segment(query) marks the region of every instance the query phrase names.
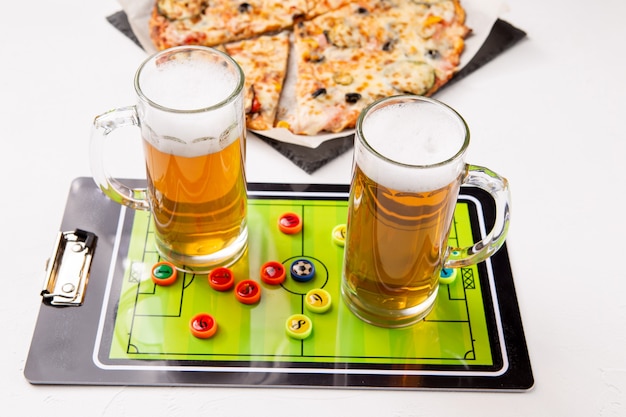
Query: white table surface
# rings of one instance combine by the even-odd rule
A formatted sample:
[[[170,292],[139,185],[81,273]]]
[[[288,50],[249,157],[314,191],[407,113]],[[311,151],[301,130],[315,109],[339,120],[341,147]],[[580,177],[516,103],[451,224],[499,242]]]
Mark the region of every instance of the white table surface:
[[[145,54],[104,19],[121,8],[114,0],[72,1],[4,2],[0,27],[0,132],[3,147],[0,179],[2,198],[0,257],[4,266],[0,326],[4,335],[0,347],[0,414],[63,416],[159,416],[234,415],[465,416],[626,416],[626,270],[621,262],[626,222],[623,213],[626,141],[626,24],[626,2],[620,0],[570,1],[508,0],[509,10],[500,17],[527,31],[529,37],[483,68],[436,96],[464,114],[473,137],[468,161],[493,168],[511,181],[513,197],[513,214],[508,245],[536,385],[530,392],[510,393],[312,389],[97,387],[31,386],[22,374],[41,301],[39,295],[45,265],[60,225],[71,180],[90,175],[87,148],[92,117],[110,108],[133,104],[132,76]],[[351,154],[345,154],[310,176],[264,143],[251,139],[248,145],[248,180],[262,182],[349,183]],[[115,174],[141,178],[143,173],[139,157],[132,152],[119,160],[124,168]]]

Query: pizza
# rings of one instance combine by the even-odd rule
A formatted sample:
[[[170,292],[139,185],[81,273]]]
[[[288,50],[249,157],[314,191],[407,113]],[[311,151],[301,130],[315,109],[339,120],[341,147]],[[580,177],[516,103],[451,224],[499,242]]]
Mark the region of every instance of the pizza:
[[[273,128],[286,73],[290,44],[288,32],[284,31],[274,35],[263,35],[248,39],[217,46],[216,49],[222,50],[232,57],[240,65],[245,75],[245,95],[244,99],[247,128],[254,130],[267,130]]]
[[[430,96],[448,82],[458,70],[464,42],[471,30],[465,25],[465,12],[459,0],[253,0],[246,2],[227,0],[156,0],[150,21],[150,36],[158,50],[188,44],[211,46],[223,50],[239,63],[246,77],[246,113],[248,128],[258,131],[284,127],[296,135],[315,135],[328,132],[340,132],[354,127],[359,114],[368,105],[382,97],[407,93]]]

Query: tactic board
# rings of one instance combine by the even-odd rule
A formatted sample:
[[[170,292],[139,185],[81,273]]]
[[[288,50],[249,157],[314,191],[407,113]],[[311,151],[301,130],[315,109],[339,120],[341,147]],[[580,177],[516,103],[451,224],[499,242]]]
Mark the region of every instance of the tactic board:
[[[33,384],[182,386],[294,387],[486,390],[528,390],[534,384],[506,246],[484,263],[456,270],[453,280],[442,280],[435,308],[424,320],[408,328],[387,329],[369,325],[354,316],[342,301],[340,291],[343,243],[337,232],[346,224],[348,189],[346,185],[248,184],[248,249],[242,258],[229,268],[236,283],[252,280],[260,292],[260,300],[247,304],[236,297],[236,289],[216,290],[206,275],[179,272],[172,285],[159,285],[150,272],[161,260],[154,247],[153,226],[149,213],[126,208],[107,199],[89,178],[79,178],[72,182],[61,230],[87,234],[95,247],[89,254],[90,269],[80,306],[55,305],[44,295],[25,368],[25,377]],[[493,224],[494,203],[486,192],[470,187],[462,187],[450,236],[451,246],[468,246],[479,240]],[[208,315],[217,330],[209,338],[199,337],[192,330],[194,318]],[[280,283],[267,283],[261,276],[268,261],[285,268],[286,278]],[[277,226],[284,215],[297,215],[303,229],[288,234]],[[289,273],[296,262],[308,264],[313,271],[304,281]],[[311,294],[323,294],[324,308],[315,308]],[[307,334],[294,332],[289,323],[306,324]],[[132,185],[143,186],[143,181],[127,180]],[[58,247],[48,263],[58,259]]]

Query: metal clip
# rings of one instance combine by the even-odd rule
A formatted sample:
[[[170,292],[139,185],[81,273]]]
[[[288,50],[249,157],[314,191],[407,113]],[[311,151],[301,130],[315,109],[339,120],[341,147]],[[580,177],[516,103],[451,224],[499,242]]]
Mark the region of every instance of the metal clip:
[[[91,264],[98,236],[90,232],[77,229],[72,232],[59,232],[52,256],[46,263],[46,277],[43,289],[41,293],[44,303],[55,306],[80,306],[83,302],[89,276]]]

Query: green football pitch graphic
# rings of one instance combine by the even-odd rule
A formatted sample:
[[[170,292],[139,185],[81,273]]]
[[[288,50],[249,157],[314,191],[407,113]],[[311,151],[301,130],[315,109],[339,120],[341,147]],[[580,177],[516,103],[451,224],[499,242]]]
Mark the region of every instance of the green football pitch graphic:
[[[123,360],[193,361],[208,367],[260,363],[266,366],[312,364],[317,367],[344,365],[383,367],[427,367],[459,369],[474,365],[490,367],[494,365],[493,353],[477,266],[461,268],[452,284],[441,284],[436,307],[423,322],[405,329],[384,329],[366,324],[351,314],[341,300],[340,287],[343,248],[332,240],[332,229],[346,222],[347,202],[326,200],[249,199],[249,246],[246,255],[232,267],[236,282],[251,278],[260,283],[262,294],[258,304],[244,305],[237,300],[232,290],[222,292],[211,289],[206,275],[179,273],[177,281],[171,286],[157,286],[150,278],[150,270],[160,259],[153,245],[151,218],[144,212],[135,212],[120,292],[112,296],[119,297],[108,357],[112,361]],[[301,257],[315,265],[316,273],[311,281],[299,282],[288,276],[282,285],[269,285],[260,281],[260,269],[266,261],[282,262],[288,272],[291,262]],[[470,222],[469,203],[461,201],[457,205],[450,238],[451,246],[470,246],[475,240]],[[189,330],[189,320],[198,313],[210,313],[218,324],[218,332],[209,339],[197,339]],[[314,325],[311,335],[302,341],[286,334],[285,322],[292,314],[306,314]],[[332,296],[332,306],[328,312],[312,313],[305,306],[305,293],[314,288],[323,288]],[[304,227],[298,234],[285,234],[277,228],[278,217],[288,212],[300,214]]]

